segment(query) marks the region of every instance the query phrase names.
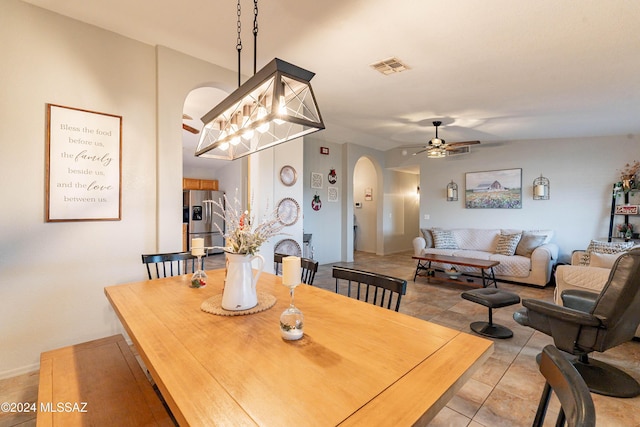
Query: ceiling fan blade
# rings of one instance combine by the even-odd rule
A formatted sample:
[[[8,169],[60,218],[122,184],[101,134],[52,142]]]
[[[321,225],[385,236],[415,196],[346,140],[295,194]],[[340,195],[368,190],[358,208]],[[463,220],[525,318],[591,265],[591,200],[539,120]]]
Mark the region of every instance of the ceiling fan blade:
[[[480,141],[463,141],[465,142],[460,142],[448,143],[446,147],[447,151],[449,149],[454,149],[457,147],[467,146],[480,144]]]
[[[198,134],[200,132],[199,130],[192,127],[188,125],[183,123],[182,125],[183,129],[194,134]]]
[[[193,118],[189,115],[185,113],[183,113],[182,118],[188,120],[193,120]]]
[[[429,150],[429,148],[424,148],[424,149],[417,152],[413,153],[414,156]]]

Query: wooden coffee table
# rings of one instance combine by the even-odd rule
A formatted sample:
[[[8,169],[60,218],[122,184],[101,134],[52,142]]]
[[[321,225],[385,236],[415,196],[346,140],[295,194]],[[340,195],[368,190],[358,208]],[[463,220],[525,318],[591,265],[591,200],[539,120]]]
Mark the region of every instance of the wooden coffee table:
[[[431,267],[431,262],[437,262],[478,268],[481,274],[482,284],[484,288],[493,284],[497,289],[497,283],[494,272],[493,267],[499,265],[499,261],[482,260],[470,258],[433,254],[427,254],[420,256],[413,256],[418,262],[414,276],[414,282],[420,271],[435,272]],[[445,273],[437,272],[437,275],[427,277],[432,277],[439,281],[458,283],[474,284],[474,280],[469,276],[465,281],[461,280],[453,279],[448,278]]]

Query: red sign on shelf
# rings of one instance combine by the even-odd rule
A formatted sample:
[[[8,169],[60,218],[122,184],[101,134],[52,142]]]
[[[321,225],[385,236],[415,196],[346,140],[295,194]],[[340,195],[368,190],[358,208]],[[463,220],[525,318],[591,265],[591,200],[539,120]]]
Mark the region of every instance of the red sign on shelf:
[[[615,207],[615,214],[633,215],[637,215],[639,211],[639,205],[619,205]]]

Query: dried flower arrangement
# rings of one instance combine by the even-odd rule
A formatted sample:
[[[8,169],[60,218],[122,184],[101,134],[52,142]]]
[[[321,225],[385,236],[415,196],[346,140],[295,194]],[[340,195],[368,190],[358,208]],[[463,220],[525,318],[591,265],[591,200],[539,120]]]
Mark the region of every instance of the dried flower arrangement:
[[[219,248],[229,253],[238,254],[255,255],[262,244],[272,237],[280,234],[284,226],[279,220],[276,210],[269,215],[265,215],[261,222],[257,223],[250,209],[242,211],[240,201],[236,194],[232,206],[225,195],[223,204],[221,200],[216,201],[214,200],[210,201],[217,209],[212,213],[223,219],[225,223],[226,232],[224,233],[218,227],[218,231],[226,238],[226,246]]]
[[[634,177],[640,170],[640,161],[633,161],[635,162],[625,164],[624,168],[620,170],[620,175],[621,179],[629,179]]]

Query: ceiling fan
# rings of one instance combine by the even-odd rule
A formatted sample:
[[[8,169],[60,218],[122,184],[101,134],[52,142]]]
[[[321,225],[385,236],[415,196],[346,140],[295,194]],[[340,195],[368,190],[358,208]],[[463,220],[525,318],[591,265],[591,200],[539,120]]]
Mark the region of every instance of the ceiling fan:
[[[182,127],[185,130],[194,134],[198,134],[200,131],[197,129],[190,126],[183,122]],[[187,114],[183,114],[183,120],[193,120],[193,118]]]
[[[416,155],[426,151],[429,158],[441,158],[449,155],[467,153],[470,151],[469,146],[473,145],[480,144],[480,141],[466,141],[462,142],[446,143],[445,140],[438,137],[438,127],[443,123],[440,121],[432,121],[436,129],[436,133],[435,138],[431,139],[423,149],[413,154]]]

